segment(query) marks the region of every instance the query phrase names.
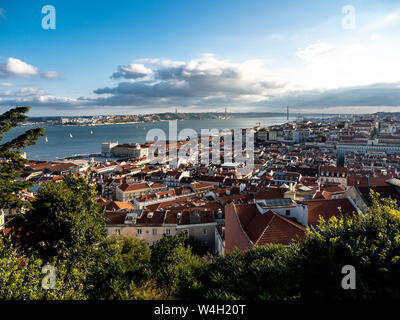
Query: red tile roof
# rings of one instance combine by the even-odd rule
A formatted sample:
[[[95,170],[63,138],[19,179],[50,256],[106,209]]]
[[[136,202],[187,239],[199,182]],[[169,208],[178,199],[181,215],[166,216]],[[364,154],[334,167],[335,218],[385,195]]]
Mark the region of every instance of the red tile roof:
[[[301,239],[305,237],[306,229],[302,226],[290,220],[275,212],[271,210],[263,214],[272,216],[268,224],[258,239],[256,243],[257,246],[272,243],[289,245],[295,240]]]
[[[282,198],[284,197],[284,193],[288,190],[282,189],[284,188],[271,187],[264,188],[263,189],[258,191],[255,195],[255,199],[277,199]]]
[[[107,225],[124,224],[126,213],[124,212],[106,212],[106,221]]]
[[[255,204],[237,205],[237,203],[234,207],[239,219],[241,225],[243,229],[247,234],[254,246],[264,245],[270,243],[289,245],[294,241],[305,236],[306,230],[304,227],[290,220],[275,212],[270,210],[263,214],[259,212]]]
[[[204,224],[207,223],[211,223],[215,222],[214,214],[211,212],[199,209],[201,210],[199,214],[198,213],[199,219],[198,223]],[[195,208],[189,211],[183,212],[180,221],[179,225],[183,225],[194,224],[190,221],[190,217],[193,213],[194,215],[194,209],[198,209],[200,208]]]
[[[142,183],[138,184],[130,185],[126,183],[123,184],[118,187],[118,188],[123,191],[132,191],[148,189],[150,187],[146,184],[148,183]]]
[[[213,184],[206,183],[194,182],[192,183],[191,184],[191,185],[194,190],[209,189],[215,188]]]
[[[318,224],[319,218],[321,215],[326,221],[335,216],[340,216],[341,214],[345,215],[349,215],[357,213],[356,209],[351,203],[348,199],[333,199],[331,200],[312,200],[304,201],[308,206],[308,224],[314,226]]]
[[[159,211],[154,212],[150,211],[143,211],[143,212],[140,218],[138,219],[137,220],[137,224],[145,224],[158,225],[162,225],[164,221],[165,212]]]
[[[107,210],[114,210],[112,209],[119,210],[124,209],[129,210],[133,210],[136,208],[130,203],[118,201],[112,201],[106,206]]]
[[[165,185],[158,183],[153,183],[149,185],[150,184],[145,183],[141,183],[130,185],[126,183],[124,183],[118,187],[121,190],[125,192],[128,191],[133,191],[151,189],[155,189],[167,187]]]

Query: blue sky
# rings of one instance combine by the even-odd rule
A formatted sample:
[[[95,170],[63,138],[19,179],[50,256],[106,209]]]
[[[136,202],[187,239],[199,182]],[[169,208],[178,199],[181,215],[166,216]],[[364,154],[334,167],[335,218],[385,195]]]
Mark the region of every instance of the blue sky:
[[[227,1],[187,0],[95,1],[42,1],[6,1],[0,3],[0,111],[18,105],[32,105],[31,115],[122,114],[172,111],[177,107],[182,111],[223,111],[226,105],[231,111],[283,111],[286,105],[301,112],[327,112],[360,113],[384,110],[397,111],[400,99],[400,63],[399,59],[400,3],[396,1],[301,1],[231,0]],[[53,5],[56,11],[56,30],[43,30],[41,23],[44,16],[41,12],[44,5]],[[342,20],[348,15],[342,12],[343,7],[350,5],[355,9],[355,23],[352,29],[343,28]]]

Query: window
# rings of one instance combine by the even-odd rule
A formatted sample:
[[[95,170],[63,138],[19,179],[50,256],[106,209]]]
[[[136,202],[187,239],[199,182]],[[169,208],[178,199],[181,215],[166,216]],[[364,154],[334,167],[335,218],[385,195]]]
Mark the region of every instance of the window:
[[[289,216],[290,214],[290,210],[286,210],[285,214],[287,215],[285,216]]]
[[[171,230],[170,229],[166,229],[165,233],[166,235],[170,235],[171,231],[170,233]]]
[[[152,229],[152,233],[153,235],[157,235],[157,229]]]
[[[120,229],[115,229],[115,233],[118,234],[120,234]]]
[[[203,235],[207,235],[207,229],[205,227],[203,230]]]
[[[138,236],[142,234],[142,230],[141,229],[137,229],[137,232],[136,233]]]

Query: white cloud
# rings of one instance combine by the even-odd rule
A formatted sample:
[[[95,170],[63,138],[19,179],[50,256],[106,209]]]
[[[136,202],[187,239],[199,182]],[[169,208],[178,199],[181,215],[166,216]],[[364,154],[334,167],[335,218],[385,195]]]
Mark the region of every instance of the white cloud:
[[[306,60],[310,60],[318,57],[332,51],[333,48],[328,44],[323,42],[319,42],[310,45],[303,49],[298,49],[298,50],[295,55],[302,59]]]
[[[361,31],[364,32],[368,32],[381,31],[384,29],[394,26],[399,22],[400,22],[400,12],[395,11],[390,13],[377,15],[367,24],[363,27]]]
[[[6,97],[14,95],[14,92],[12,90],[8,90],[4,91],[5,90],[1,91],[0,92],[0,96],[5,97]]]
[[[152,74],[152,69],[148,68],[142,64],[131,64],[127,66],[120,65],[117,71],[113,73],[112,78],[117,79],[121,78],[130,79],[144,78],[146,75]]]
[[[378,33],[372,33],[371,36],[371,40],[378,40],[382,38],[382,35]]]
[[[281,73],[282,77],[289,80],[292,84],[306,89],[321,88],[335,88],[386,82],[387,83],[399,81],[400,67],[400,60],[397,53],[400,52],[400,43],[391,39],[379,39],[379,41],[367,40],[341,42],[335,43],[334,49],[327,51],[323,49],[323,54],[309,55],[308,58],[291,65],[286,71]]]
[[[94,93],[112,95],[105,98],[98,98],[94,103],[117,106],[130,105],[134,106],[141,105],[153,105],[157,103],[163,103],[167,105],[188,105],[208,103],[212,101],[236,102],[240,97],[245,96],[251,101],[257,101],[264,95],[279,91],[284,87],[285,83],[277,82],[267,71],[262,60],[250,60],[238,63],[217,59],[213,54],[205,54],[200,58],[187,61],[175,61],[163,59],[141,59],[136,61],[142,63],[144,67],[136,68],[132,71],[146,72],[149,77],[138,79],[128,82],[121,82],[115,87],[97,88]],[[133,78],[129,75],[125,74],[124,78]]]
[[[0,64],[0,76],[21,76],[23,77],[37,75],[39,70],[35,67],[19,59],[10,57],[11,58],[8,58],[5,64]]]
[[[0,82],[0,87],[10,87],[14,86],[14,84],[6,82],[2,82],[1,84]]]
[[[175,61],[167,59],[151,58],[146,58],[142,59],[138,59],[137,62],[151,65],[156,66],[160,68],[168,68],[172,67],[174,68],[182,66],[186,64],[186,62],[184,61]]]
[[[51,103],[71,103],[73,104],[77,102],[77,99],[60,96],[42,95],[40,95],[37,99],[39,102],[48,104]]]
[[[22,88],[18,90],[13,91],[11,90],[4,91],[0,91],[0,96],[24,97],[33,96],[42,95],[46,93],[42,90],[34,88],[26,87],[27,88]]]
[[[341,29],[340,19],[336,18],[317,26],[313,25],[306,30],[295,30],[292,36],[285,34],[270,34],[265,40],[272,41],[283,47],[268,47],[262,54],[270,59],[251,59],[239,62],[217,58],[212,53],[205,54],[199,58],[184,61],[161,58],[147,58],[135,60],[131,64],[119,65],[111,77],[120,81],[113,86],[95,89],[96,98],[72,99],[47,95],[39,92],[30,96],[17,96],[17,92],[8,91],[7,98],[13,96],[17,99],[31,101],[31,105],[83,107],[110,106],[160,109],[178,105],[194,109],[211,108],[217,109],[226,106],[243,110],[247,107],[261,108],[265,110],[277,109],[284,105],[289,105],[302,110],[316,110],[320,108],[345,108],[361,106],[370,108],[386,106],[394,107],[400,100],[400,60],[398,56],[400,45],[398,38],[400,13],[396,11],[387,13],[363,12],[357,12],[357,28],[351,31]],[[15,68],[5,68],[8,63],[0,66],[0,75],[18,75]],[[59,74],[53,71],[41,75],[51,77],[51,73]],[[35,67],[31,66],[31,74],[38,71]]]
[[[57,96],[41,94],[45,92],[38,92],[37,91],[38,95],[30,94],[22,95],[22,92],[19,96],[13,94],[12,97],[7,96],[7,99],[0,100],[0,105],[4,106],[21,105],[28,105],[34,107],[38,107],[63,108],[69,109],[70,108],[75,108],[88,105],[86,100],[83,100],[61,96]]]
[[[42,77],[49,79],[54,79],[59,78],[61,74],[59,73],[61,72],[53,71],[50,71],[42,73]]]

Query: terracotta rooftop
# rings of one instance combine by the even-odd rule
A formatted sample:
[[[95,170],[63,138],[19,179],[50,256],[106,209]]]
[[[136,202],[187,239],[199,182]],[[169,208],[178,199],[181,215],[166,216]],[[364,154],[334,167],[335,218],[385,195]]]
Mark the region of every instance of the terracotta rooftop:
[[[106,222],[108,225],[123,224],[125,220],[126,214],[125,212],[106,212]]]
[[[285,189],[276,187],[267,187],[258,191],[255,195],[255,199],[272,199],[283,198],[286,191]]]
[[[313,226],[317,225],[319,221],[319,217],[322,216],[326,221],[335,216],[340,216],[341,214],[345,215],[349,215],[357,213],[356,209],[351,203],[348,199],[334,199],[330,200],[312,200],[304,201],[308,206],[308,224]]]
[[[215,222],[214,214],[212,212],[203,210],[196,208],[201,212],[198,214],[199,220],[197,223],[205,224],[206,223],[211,223]],[[181,219],[179,224],[182,225],[195,224],[191,220],[190,216],[194,214],[194,210],[193,209],[189,211],[187,211],[182,213]]]
[[[271,243],[288,245],[297,239],[303,238],[305,236],[306,230],[303,226],[292,221],[275,212],[270,210],[263,214],[259,212],[255,204],[247,204],[243,205],[233,204],[235,210],[239,218],[239,222],[246,233],[255,246],[259,246]]]
[[[207,183],[194,182],[192,183],[191,184],[192,188],[195,189],[201,189],[210,188],[214,188],[214,185]]]
[[[379,193],[381,198],[387,198],[396,199],[400,205],[400,194],[396,192],[396,189],[392,186],[386,185],[388,186],[380,186],[372,187],[358,186],[357,188],[365,200],[367,204],[367,205],[371,205],[372,201],[371,202],[370,191],[372,190],[375,192]]]
[[[124,183],[118,187],[121,190],[125,192],[128,191],[133,191],[149,189],[153,189],[166,187],[165,185],[158,183],[154,183],[149,186],[147,183],[141,183],[130,185],[126,183]]]
[[[329,193],[344,192],[345,190],[345,188],[343,186],[335,184],[326,184],[328,185],[324,185],[321,187],[321,191],[324,191]]]
[[[155,224],[159,225],[163,224],[164,220],[165,212],[161,211],[154,211],[156,212],[149,211],[145,210],[147,211],[144,211],[139,219],[137,219],[137,224]]]
[[[136,208],[130,203],[118,201],[112,201],[106,205],[107,210],[114,210],[112,209],[119,210],[123,209],[130,210],[135,210]]]

